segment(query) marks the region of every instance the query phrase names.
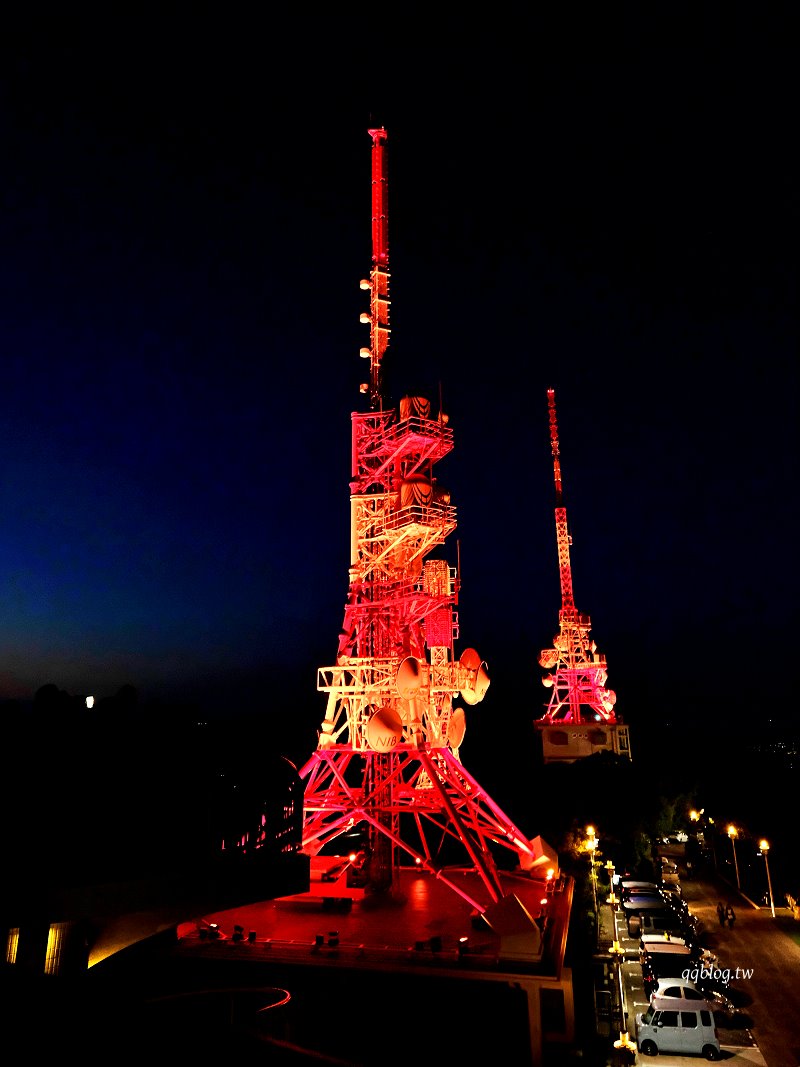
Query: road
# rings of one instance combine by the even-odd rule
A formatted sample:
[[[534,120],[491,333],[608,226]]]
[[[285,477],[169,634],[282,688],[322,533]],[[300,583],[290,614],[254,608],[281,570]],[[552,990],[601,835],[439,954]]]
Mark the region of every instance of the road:
[[[800,923],[793,919],[788,908],[777,908],[774,920],[768,907],[759,908],[722,881],[686,881],[681,884],[690,910],[705,924],[707,945],[718,955],[720,967],[752,971],[752,977],[731,979],[731,1000],[738,1001],[752,1020],[752,1031],[769,1067],[798,1067],[800,1063]],[[716,913],[717,900],[734,907],[737,918],[733,929],[720,927]]]
[[[681,882],[684,897],[692,913],[705,924],[704,943],[718,956],[718,968],[732,972],[728,995],[742,1011],[736,1028],[719,1027],[724,1063],[764,1064],[768,1067],[800,1067],[800,923],[793,919],[788,908],[776,908],[775,919],[768,907],[758,907],[726,882],[705,874],[702,879],[687,879],[684,869]],[[646,1003],[640,970],[630,949],[638,946],[628,942],[627,962],[623,968],[628,998],[629,1032],[635,1038],[634,1016]],[[733,929],[720,927],[715,906],[719,900],[734,907],[737,917]],[[697,1057],[658,1057],[657,1062],[638,1053],[637,1063],[658,1063],[660,1067],[697,1063]]]

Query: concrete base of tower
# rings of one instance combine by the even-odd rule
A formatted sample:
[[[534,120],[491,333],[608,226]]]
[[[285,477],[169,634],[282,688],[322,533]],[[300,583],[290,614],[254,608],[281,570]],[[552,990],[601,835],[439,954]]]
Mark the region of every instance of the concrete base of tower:
[[[628,759],[632,759],[628,726],[621,723],[552,723],[545,720],[537,720],[535,724],[542,746],[542,758],[545,763],[570,763],[604,751],[609,751]]]
[[[576,1036],[572,970],[563,964],[574,884],[564,875],[553,885],[520,872],[500,871],[503,896],[478,915],[465,898],[479,895],[483,885],[476,872],[448,867],[447,877],[460,893],[433,874],[413,866],[398,869],[396,893],[370,895],[335,910],[305,894],[263,902],[203,917],[204,928],[213,923],[222,936],[210,940],[194,923],[181,927],[169,962],[190,967],[193,980],[208,973],[202,988],[244,989],[249,984],[284,986],[303,1010],[293,1015],[292,1041],[305,1046],[324,1040],[319,1051],[349,1063],[398,1062],[423,1057],[449,1063],[472,1062],[476,1050],[486,1059],[491,1051],[520,1067],[538,1067],[565,1062]],[[395,1025],[397,1005],[413,1004],[412,1021]],[[233,931],[254,931],[253,940],[234,940]]]

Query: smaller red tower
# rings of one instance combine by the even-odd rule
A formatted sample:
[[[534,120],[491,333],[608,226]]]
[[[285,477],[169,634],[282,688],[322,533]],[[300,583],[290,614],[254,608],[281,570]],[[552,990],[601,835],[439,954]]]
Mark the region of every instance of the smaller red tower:
[[[541,681],[552,691],[546,712],[535,724],[541,735],[545,762],[570,762],[598,751],[609,750],[631,758],[628,730],[615,714],[616,693],[607,686],[607,664],[591,637],[591,618],[577,610],[574,600],[570,556],[571,539],[563,497],[558,431],[554,389],[548,389],[549,425],[556,496],[555,516],[561,593],[561,609],[559,615],[559,631],[553,639],[553,647],[541,651],[538,663],[548,672]]]

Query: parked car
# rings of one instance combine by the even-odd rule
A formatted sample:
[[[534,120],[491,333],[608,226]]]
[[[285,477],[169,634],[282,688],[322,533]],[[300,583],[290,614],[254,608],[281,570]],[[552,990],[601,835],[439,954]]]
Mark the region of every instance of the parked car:
[[[640,936],[644,933],[670,933],[683,937],[687,934],[679,917],[675,911],[667,906],[654,901],[648,901],[649,906],[643,902],[634,900],[623,904],[622,911],[626,919],[629,936],[635,938]]]
[[[622,893],[621,901],[623,905],[642,902],[643,903],[654,902],[663,907],[670,906],[670,901],[667,895],[659,891],[642,891]]]
[[[668,878],[661,881],[659,887],[666,895],[681,898],[683,897],[682,888],[678,879],[670,880]]]
[[[619,884],[622,895],[652,891],[656,892],[660,891],[659,885],[653,881],[630,879],[620,879]]]
[[[685,943],[682,939],[674,940],[640,943],[639,954],[640,962],[644,968],[652,956],[671,955],[680,956],[688,961],[680,969],[684,970],[699,965],[699,955],[700,949]]]
[[[691,917],[691,913],[688,904],[680,895],[667,893],[664,895],[668,902],[682,918],[687,918]]]
[[[669,887],[674,891],[681,893],[679,872],[676,864],[668,861],[662,861],[660,869],[660,878],[659,885],[663,887]]]
[[[638,937],[643,933],[661,933],[668,932],[693,941],[697,940],[699,933],[697,922],[687,909],[679,909],[664,898],[633,896],[622,902],[622,912],[626,918],[629,936]]]
[[[623,901],[633,897],[660,897],[666,900],[666,895],[660,887],[655,886],[629,886],[621,889],[621,898]]]
[[[676,979],[682,977],[684,973],[695,971],[699,968],[690,947],[674,945],[670,951],[648,952],[641,964],[644,989],[647,997],[651,998],[660,980],[665,978]]]
[[[660,933],[643,933],[641,937],[641,946],[650,945],[655,945],[672,942],[683,945],[687,944],[687,940],[683,937],[666,932]]]
[[[728,997],[718,990],[710,987],[702,988],[700,979],[696,982],[689,979],[679,978],[660,978],[657,983],[650,997],[651,1002],[656,998],[682,999],[694,1002],[704,1001],[709,1004],[716,1015],[725,1018],[732,1018],[739,1010]]]
[[[658,946],[665,944],[687,945],[694,950],[699,963],[706,967],[716,967],[719,959],[708,949],[700,945],[695,939],[668,931],[662,932],[644,932],[641,936],[640,953],[644,947],[658,952]]]
[[[663,1051],[683,1054],[699,1053],[709,1060],[718,1060],[721,1056],[721,1048],[713,1012],[702,1001],[691,1005],[686,1001],[663,998],[652,1001],[647,1011],[636,1016],[638,1047],[644,1055],[654,1056]]]

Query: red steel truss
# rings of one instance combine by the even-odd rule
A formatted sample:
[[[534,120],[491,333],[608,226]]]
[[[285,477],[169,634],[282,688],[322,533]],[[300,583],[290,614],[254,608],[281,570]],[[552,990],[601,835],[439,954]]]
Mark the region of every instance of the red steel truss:
[[[381,367],[389,339],[389,285],[385,129],[372,130],[372,270],[361,286],[370,294],[370,310],[360,317],[370,325],[370,346],[360,351],[370,362],[370,379],[360,390],[369,396],[370,411],[352,414],[351,542],[348,595],[335,665],[319,668],[317,689],[328,696],[316,750],[299,773],[305,784],[303,850],[314,856],[341,835],[361,828],[364,833],[368,890],[391,891],[401,858],[435,874],[481,913],[504,897],[498,863],[503,854],[517,872],[541,871],[552,861],[524,836],[465,769],[458,754],[467,728],[464,705],[480,703],[490,683],[486,666],[474,648],[456,653],[458,574],[444,559],[427,558],[456,529],[456,512],[433,470],[453,448],[453,433],[443,412],[432,413],[427,398],[403,397],[397,408],[385,409]],[[447,874],[455,867],[477,873],[484,891],[471,896]]]
[[[548,403],[550,436],[553,459],[556,496],[555,516],[562,604],[559,616],[559,633],[553,638],[554,647],[541,651],[539,665],[550,672],[541,681],[552,690],[547,710],[539,723],[617,723],[614,708],[617,694],[606,686],[607,674],[606,658],[598,653],[596,644],[591,638],[591,621],[589,616],[579,613],[574,603],[570,557],[571,538],[568,531],[566,509],[563,504],[558,432],[554,389],[548,389]]]

